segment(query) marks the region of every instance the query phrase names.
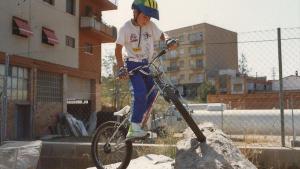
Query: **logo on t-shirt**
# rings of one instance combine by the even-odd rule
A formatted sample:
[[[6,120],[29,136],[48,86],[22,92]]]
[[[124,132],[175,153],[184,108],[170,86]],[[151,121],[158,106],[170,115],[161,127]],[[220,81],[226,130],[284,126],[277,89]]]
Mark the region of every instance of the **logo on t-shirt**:
[[[134,42],[138,41],[137,35],[135,34],[131,34],[130,37],[130,42]]]
[[[150,38],[151,36],[152,35],[147,32],[144,32],[143,36],[144,38],[144,40],[146,40]]]

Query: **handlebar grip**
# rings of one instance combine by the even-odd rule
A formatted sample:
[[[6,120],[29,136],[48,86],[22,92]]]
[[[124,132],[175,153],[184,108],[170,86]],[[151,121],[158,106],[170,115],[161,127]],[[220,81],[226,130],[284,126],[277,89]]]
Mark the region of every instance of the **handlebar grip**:
[[[175,39],[168,39],[167,41],[166,39],[166,44],[167,48],[168,48],[173,45],[177,43],[177,40]]]
[[[118,77],[123,76],[127,74],[127,69],[124,67],[122,67],[118,70],[117,75]]]

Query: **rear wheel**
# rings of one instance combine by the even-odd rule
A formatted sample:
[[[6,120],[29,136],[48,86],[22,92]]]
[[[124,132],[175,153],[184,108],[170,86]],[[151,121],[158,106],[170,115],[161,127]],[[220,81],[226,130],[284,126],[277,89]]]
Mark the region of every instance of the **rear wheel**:
[[[195,134],[199,142],[205,142],[206,140],[206,138],[201,131],[193,119],[190,115],[186,108],[179,99],[178,95],[174,89],[169,86],[165,88],[164,87],[164,91],[169,100],[171,100],[171,101],[175,106],[185,120],[188,125]]]
[[[132,142],[130,141],[123,141],[126,139],[127,129],[126,129],[122,126],[120,127],[118,131],[115,135],[114,138],[111,138],[113,134],[116,130],[120,124],[120,123],[114,121],[110,121],[104,123],[98,127],[94,136],[93,136],[91,148],[91,152],[93,160],[97,168],[98,169],[126,169],[130,162],[132,153]],[[110,143],[109,139],[111,139]]]

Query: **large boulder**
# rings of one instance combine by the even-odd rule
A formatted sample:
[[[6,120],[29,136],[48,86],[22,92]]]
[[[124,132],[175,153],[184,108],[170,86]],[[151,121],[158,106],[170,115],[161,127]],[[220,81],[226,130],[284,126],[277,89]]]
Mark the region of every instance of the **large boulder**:
[[[206,143],[199,143],[196,139],[194,134],[190,128],[186,129],[184,132],[184,139],[179,141],[177,144],[177,150],[175,162],[175,169],[257,169],[241,152],[233,143],[226,134],[225,134],[219,129],[211,123],[207,123],[198,126],[203,132],[207,139]]]

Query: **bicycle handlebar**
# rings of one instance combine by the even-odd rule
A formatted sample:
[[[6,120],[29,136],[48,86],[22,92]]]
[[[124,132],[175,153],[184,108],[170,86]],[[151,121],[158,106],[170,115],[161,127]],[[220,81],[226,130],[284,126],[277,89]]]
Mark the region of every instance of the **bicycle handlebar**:
[[[175,39],[170,39],[166,41],[166,48],[161,51],[160,52],[160,53],[153,58],[147,65],[139,66],[135,68],[128,72],[129,75],[134,75],[132,74],[136,71],[142,71],[142,73],[147,74],[145,75],[149,75],[150,74],[141,70],[144,68],[147,68],[151,66],[159,57],[167,53],[170,49],[170,47],[178,43],[179,42]],[[125,73],[123,72],[128,70],[125,68],[122,69],[120,69],[118,73],[118,76],[122,74],[123,73]]]

